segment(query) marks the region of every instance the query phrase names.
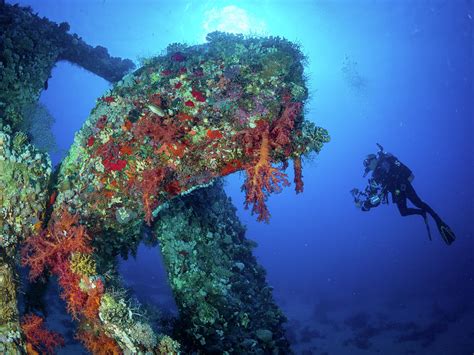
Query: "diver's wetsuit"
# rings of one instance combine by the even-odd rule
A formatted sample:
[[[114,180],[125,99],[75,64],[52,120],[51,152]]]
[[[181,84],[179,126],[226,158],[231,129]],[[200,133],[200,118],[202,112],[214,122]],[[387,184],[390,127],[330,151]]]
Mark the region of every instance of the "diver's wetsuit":
[[[413,175],[410,169],[402,163],[394,156],[388,153],[382,153],[379,157],[376,167],[372,173],[372,177],[375,182],[383,186],[385,192],[390,192],[392,196],[392,201],[397,204],[399,211],[402,216],[416,215],[420,215],[426,218],[426,213],[429,213],[435,221],[446,243],[451,244],[454,240],[454,235],[446,224],[441,219],[437,213],[427,204],[420,199],[412,185]],[[407,207],[407,198],[412,204],[418,208],[411,208]],[[449,233],[444,232],[449,231]]]

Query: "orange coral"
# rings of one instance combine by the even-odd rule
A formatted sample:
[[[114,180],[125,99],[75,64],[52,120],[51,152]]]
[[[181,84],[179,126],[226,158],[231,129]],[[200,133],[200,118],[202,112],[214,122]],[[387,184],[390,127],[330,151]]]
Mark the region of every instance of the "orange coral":
[[[281,157],[282,153],[287,159],[294,149],[292,135],[295,125],[295,121],[301,110],[301,103],[297,102],[290,102],[289,99],[284,102],[284,107],[279,117],[271,125],[268,121],[262,120],[256,120],[254,129],[248,129],[234,136],[243,145],[245,154],[251,156],[258,155],[258,160],[251,163],[251,165],[246,167],[247,178],[242,188],[246,193],[245,207],[248,208],[250,204],[253,204],[252,213],[257,213],[259,221],[269,221],[270,214],[265,203],[270,193],[277,193],[281,191],[282,187],[289,185],[286,174],[283,172],[287,164],[284,162],[283,168],[275,168],[271,166],[272,160],[270,153]],[[296,192],[302,192],[303,187],[300,158],[295,158],[295,174]],[[224,172],[228,171],[227,167]]]
[[[304,191],[303,190],[304,185],[302,179],[302,168],[301,159],[302,158],[298,157],[294,159],[294,175],[295,189],[296,193],[300,193]]]
[[[45,269],[49,269],[56,274],[61,274],[69,260],[70,255],[74,252],[91,253],[93,248],[89,245],[90,239],[85,230],[78,222],[78,217],[69,213],[66,208],[60,208],[62,209],[54,214],[46,230],[39,234],[28,238],[22,250],[22,260],[23,264],[30,267],[30,279],[33,280],[39,277]]]
[[[221,170],[220,174],[223,176],[230,174],[236,171],[241,169],[243,165],[242,162],[236,159],[233,159],[229,161],[225,163],[225,164]]]
[[[246,192],[246,197],[245,206],[247,209],[250,204],[253,204],[252,213],[258,213],[258,221],[263,221],[268,222],[270,215],[269,211],[265,203],[269,194],[279,192],[281,191],[282,186],[288,186],[289,184],[285,173],[276,168],[272,167],[269,152],[269,143],[268,134],[264,134],[261,143],[259,154],[259,159],[255,165],[246,169],[247,177],[243,187]]]
[[[145,222],[150,226],[153,219],[152,212],[158,205],[157,197],[156,196],[159,191],[159,187],[165,177],[165,169],[161,168],[154,168],[143,171],[142,176],[142,180],[139,184],[139,188],[142,194],[142,198],[145,215]]]
[[[290,154],[292,150],[292,133],[294,129],[295,124],[295,120],[299,114],[301,110],[301,103],[297,102],[290,102],[292,103],[287,103],[281,114],[279,118],[273,122],[270,128],[270,135],[269,135],[272,147],[276,148],[281,149],[286,156]]]
[[[35,350],[32,344],[31,343],[27,343],[26,345],[26,349],[27,355],[39,355],[39,352]]]
[[[155,115],[145,115],[138,120],[133,126],[132,131],[134,137],[137,142],[141,143],[145,141],[151,140],[150,144],[155,146],[166,143],[172,143],[178,140],[182,135],[179,130],[179,127],[163,118]]]
[[[99,355],[118,355],[123,354],[121,350],[117,345],[115,341],[104,334],[100,333],[100,334],[93,330],[89,331],[85,331],[83,330],[76,336],[92,354]]]
[[[30,279],[34,280],[38,277],[47,269],[57,276],[59,284],[62,289],[61,296],[66,302],[68,311],[76,320],[82,315],[89,319],[93,319],[97,317],[100,301],[103,291],[103,286],[100,280],[86,292],[82,290],[80,286],[81,276],[76,274],[72,271],[70,262],[72,254],[78,252],[87,254],[92,253],[92,248],[89,244],[90,239],[83,226],[79,224],[78,217],[69,213],[65,206],[53,215],[47,229],[42,234],[28,238],[22,251],[22,263],[30,267]]]
[[[79,316],[82,312],[87,301],[88,297],[87,293],[81,290],[79,284],[80,280],[80,276],[74,273],[66,265],[58,277],[58,281],[62,289],[61,298],[65,300],[67,305],[67,311],[72,315],[74,319],[78,320]]]
[[[60,346],[64,346],[64,340],[60,334],[47,330],[44,324],[44,319],[34,314],[26,314],[21,321],[21,327],[27,342],[27,349],[29,354],[53,354],[56,347]]]
[[[94,319],[98,317],[99,310],[101,298],[104,292],[104,288],[102,283],[99,279],[93,286],[88,294],[87,300],[86,300],[83,312],[84,316],[89,319]]]

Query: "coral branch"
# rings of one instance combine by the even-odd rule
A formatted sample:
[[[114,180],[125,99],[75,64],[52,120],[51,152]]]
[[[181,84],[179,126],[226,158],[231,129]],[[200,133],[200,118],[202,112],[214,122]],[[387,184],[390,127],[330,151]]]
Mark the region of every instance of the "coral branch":
[[[276,168],[272,167],[269,155],[269,144],[268,135],[264,133],[259,153],[259,160],[255,165],[246,169],[247,177],[246,181],[243,186],[243,190],[246,190],[246,196],[245,207],[248,208],[250,204],[253,204],[252,213],[258,213],[258,221],[263,221],[268,222],[270,217],[269,211],[265,203],[270,193],[276,193],[280,192],[283,186],[288,186],[289,184],[285,173]]]
[[[159,188],[165,176],[165,169],[161,168],[154,168],[152,169],[146,170],[143,172],[142,179],[138,186],[142,194],[143,207],[145,214],[145,222],[150,226],[153,219],[152,212],[158,205],[157,194],[158,196]]]
[[[39,234],[28,238],[22,250],[22,264],[30,267],[30,280],[35,280],[47,269],[51,270],[54,274],[61,274],[69,260],[70,257],[73,252],[92,253],[92,249],[89,243],[90,239],[83,226],[79,225],[77,216],[71,215],[64,207],[52,217],[54,222],[49,224],[48,228]]]
[[[294,159],[294,175],[295,189],[296,193],[302,193],[303,191],[304,185],[302,179],[303,175],[302,174],[302,170],[301,157],[298,157]]]
[[[92,331],[81,331],[77,337],[92,354],[101,355],[118,355],[123,354],[121,350],[117,345],[115,341],[104,334],[97,331],[90,330]]]
[[[29,238],[22,251],[22,263],[30,267],[30,279],[34,280],[47,270],[57,276],[58,282],[61,287],[61,298],[65,300],[67,305],[67,310],[75,320],[81,321],[81,324],[95,324],[99,322],[99,309],[104,290],[103,280],[92,273],[96,270],[95,262],[90,256],[93,250],[90,244],[90,239],[84,228],[79,222],[78,217],[69,213],[66,206],[62,206],[52,216],[47,229],[40,234]],[[104,334],[87,334],[87,330],[82,330],[82,339],[88,339],[87,344],[93,353],[116,354],[117,346],[113,339],[106,338]],[[39,337],[44,333],[38,333],[34,347],[42,346],[49,349],[49,344]],[[37,325],[38,320],[34,318],[28,318],[29,322],[24,323],[28,326],[33,323],[28,329],[37,329],[32,326]],[[106,351],[100,351],[102,345]]]
[[[64,340],[60,334],[47,330],[44,324],[44,319],[34,314],[29,314],[24,316],[21,322],[21,327],[26,338],[28,353],[53,354],[56,347],[60,346],[64,346]]]
[[[298,116],[301,110],[301,102],[289,102],[285,107],[279,118],[275,121],[274,121],[270,130],[270,139],[271,143],[274,148],[282,148],[287,157],[291,152],[292,132],[294,130],[295,122],[296,117]]]

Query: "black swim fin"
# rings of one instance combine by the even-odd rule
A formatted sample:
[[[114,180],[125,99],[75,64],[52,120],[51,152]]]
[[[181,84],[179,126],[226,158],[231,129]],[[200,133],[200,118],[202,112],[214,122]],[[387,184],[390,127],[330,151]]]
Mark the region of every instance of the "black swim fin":
[[[438,229],[443,239],[447,245],[448,245],[452,244],[455,240],[456,239],[455,235],[448,225],[444,223],[439,223],[438,225]]]

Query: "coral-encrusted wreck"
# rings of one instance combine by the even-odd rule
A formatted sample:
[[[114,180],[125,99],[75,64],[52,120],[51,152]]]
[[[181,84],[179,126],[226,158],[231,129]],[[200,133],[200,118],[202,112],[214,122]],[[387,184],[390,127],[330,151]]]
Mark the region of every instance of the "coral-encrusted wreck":
[[[58,60],[67,60],[88,69],[107,80],[116,81],[135,66],[131,61],[110,57],[106,49],[98,46],[94,48],[88,45],[77,35],[68,33],[69,26],[66,22],[59,25],[33,14],[31,9],[7,4],[2,0],[0,4],[0,296],[0,353],[13,354],[22,354],[26,349],[20,327],[17,300],[19,278],[16,268],[18,245],[28,237],[39,233],[47,215],[48,187],[51,176],[51,164],[47,154],[32,145],[32,137],[44,133],[37,128],[46,128],[50,122],[32,122],[32,113],[37,111],[35,107],[41,91],[45,89],[53,67]],[[43,351],[47,348],[41,347],[37,350]],[[41,334],[35,331],[31,334]],[[34,350],[31,346],[27,350]],[[30,320],[35,318],[25,317]]]
[[[325,130],[304,119],[303,109],[307,94],[303,74],[303,57],[297,46],[281,38],[246,38],[242,36],[211,33],[206,44],[196,46],[170,45],[165,54],[149,60],[137,71],[124,77],[107,93],[101,97],[83,127],[76,135],[73,146],[50,183],[50,196],[45,195],[45,183],[39,189],[38,217],[25,226],[28,236],[22,249],[22,263],[30,268],[30,277],[33,281],[48,273],[56,276],[69,312],[78,325],[77,337],[93,353],[172,353],[194,351],[213,353],[290,353],[282,325],[285,319],[274,301],[263,270],[252,255],[251,246],[219,179],[238,170],[245,172],[246,207],[251,207],[258,220],[269,221],[270,213],[266,205],[267,196],[290,184],[285,170],[293,160],[295,189],[301,193],[303,189],[301,158],[318,152],[329,138]],[[135,253],[138,245],[144,238],[161,249],[180,315],[171,334],[151,323],[140,307],[133,305],[119,281],[116,257]],[[48,351],[63,340],[53,333],[48,344],[37,342],[49,332],[41,328],[43,321],[27,314],[22,324],[31,351]],[[42,177],[45,182],[51,174],[46,160]],[[10,114],[4,121],[13,124]],[[13,228],[6,219],[3,224]]]
[[[268,194],[279,190],[289,184],[284,171],[289,160],[296,160],[295,167],[299,170],[301,156],[320,149],[327,138],[326,132],[303,119],[302,107],[307,95],[303,79],[302,55],[295,45],[277,38],[251,39],[214,33],[208,36],[209,43],[201,46],[188,47],[177,45],[170,46],[166,55],[152,59],[136,72],[127,76],[99,100],[86,124],[77,135],[70,154],[63,163],[59,188],[68,192],[59,196],[59,201],[64,201],[74,210],[86,209],[89,219],[100,219],[99,225],[127,234],[144,219],[150,226],[157,209],[172,198],[210,183],[216,178],[241,170],[246,170],[247,179],[243,187],[246,193],[246,205],[252,205],[260,220],[268,221],[269,215],[265,202]],[[301,172],[297,171],[297,190],[302,191]],[[72,184],[76,189],[73,197],[67,187]]]
[[[203,228],[198,231],[179,229],[169,238],[169,231],[177,222],[166,225],[160,214],[169,215],[166,210],[190,200],[183,196],[213,183],[216,179],[236,171],[245,171],[247,176],[244,186],[246,201],[259,220],[268,221],[270,215],[265,203],[269,194],[289,185],[285,170],[289,160],[295,160],[297,192],[302,191],[301,156],[318,151],[328,138],[326,131],[303,119],[303,105],[307,95],[303,77],[302,54],[294,44],[278,38],[251,38],[213,33],[204,45],[189,47],[175,44],[169,47],[166,54],[152,59],[136,72],[125,77],[109,92],[99,99],[84,127],[77,134],[69,155],[62,164],[57,185],[58,193],[56,205],[71,214],[77,214],[91,237],[97,261],[97,274],[89,277],[88,282],[101,279],[105,287],[104,295],[108,295],[108,285],[102,274],[113,268],[109,261],[119,254],[126,254],[134,249],[143,236],[143,222],[150,226],[156,219],[155,235],[164,254],[171,283],[181,314],[180,333],[186,335],[184,345],[204,350],[249,352],[259,349],[266,351],[288,348],[281,327],[283,318],[267,293],[264,301],[256,307],[259,297],[248,298],[235,284],[248,282],[248,289],[267,289],[262,274],[251,255],[240,224],[228,233],[216,225],[211,232]],[[124,346],[124,338],[113,331],[128,332],[125,326],[106,319],[98,312],[104,331]],[[225,253],[226,257],[219,261],[210,245]],[[232,252],[239,245],[241,252]],[[225,199],[215,199],[225,205]],[[259,306],[262,313],[254,312]],[[140,349],[144,344],[134,344]]]

